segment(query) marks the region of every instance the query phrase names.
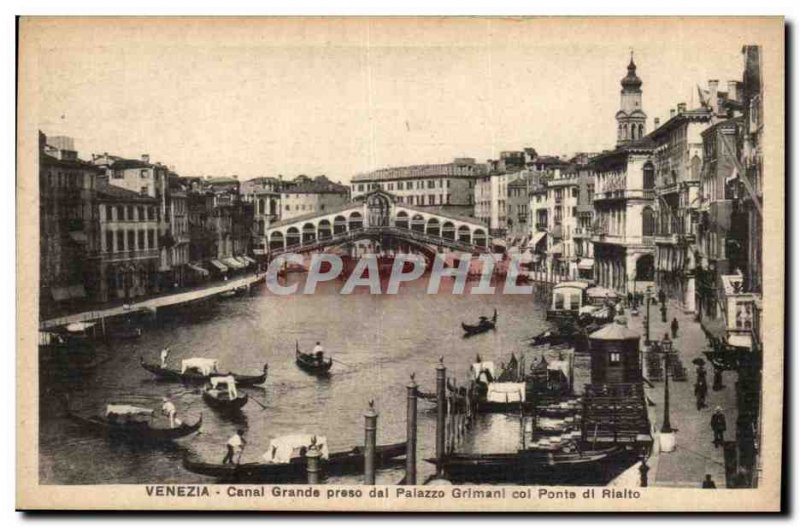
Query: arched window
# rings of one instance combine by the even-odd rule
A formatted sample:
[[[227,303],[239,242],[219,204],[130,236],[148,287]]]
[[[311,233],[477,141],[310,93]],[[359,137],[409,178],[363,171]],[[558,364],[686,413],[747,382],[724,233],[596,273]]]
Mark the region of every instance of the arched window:
[[[653,236],[655,231],[654,219],[654,215],[653,210],[649,207],[645,207],[642,212],[642,236],[648,237],[649,236]]]
[[[638,137],[641,139],[643,136],[643,130],[644,132],[643,124],[639,124],[638,127]]]
[[[655,185],[655,177],[653,164],[651,162],[647,162],[643,168],[643,189],[648,190],[652,190]]]

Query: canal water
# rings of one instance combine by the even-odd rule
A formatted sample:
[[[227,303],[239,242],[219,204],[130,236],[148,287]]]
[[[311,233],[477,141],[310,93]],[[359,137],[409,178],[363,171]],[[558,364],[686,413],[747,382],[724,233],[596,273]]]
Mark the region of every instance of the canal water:
[[[450,376],[462,384],[476,355],[500,363],[529,348],[524,340],[545,330],[545,299],[540,295],[502,295],[500,286],[496,295],[453,295],[450,279],[444,279],[438,295],[426,295],[427,275],[417,281],[403,284],[398,295],[372,295],[361,286],[351,295],[338,294],[344,282],[319,283],[315,295],[275,296],[264,286],[247,295],[219,301],[212,316],[193,321],[179,319],[148,327],[140,340],[99,346],[99,351],[110,358],[89,375],[69,383],[42,382],[40,389],[40,481],[45,484],[209,482],[213,480],[183,470],[180,462],[187,449],[212,462],[222,461],[226,440],[239,428],[246,429],[247,446],[241,461],[255,461],[267,450],[272,437],[303,432],[326,437],[330,452],[364,444],[364,413],[372,399],[378,412],[378,444],[404,441],[406,432],[406,386],[413,372],[422,391],[435,391],[435,367],[442,356]],[[172,446],[155,448],[112,442],[87,432],[64,417],[64,393],[73,412],[100,413],[107,403],[129,403],[159,409],[163,395],[171,396],[181,419],[192,423],[202,413],[202,432],[179,440]],[[159,381],[139,366],[139,358],[158,363],[159,350],[168,345],[171,349],[170,364],[179,366],[181,359],[196,357],[218,358],[221,372],[258,373],[266,362],[270,373],[263,389],[241,388],[267,408],[251,401],[243,409],[243,418],[233,421],[206,407],[197,388]],[[480,451],[513,451],[520,441],[517,416],[483,416],[470,443]],[[300,370],[294,363],[295,341],[304,350],[310,350],[318,340],[336,361],[328,379],[319,379]],[[418,470],[420,482],[433,472],[433,466],[423,460],[434,456],[435,411],[420,400]],[[496,308],[498,312],[498,330],[464,339],[460,322],[473,323]],[[379,472],[378,483],[397,483],[403,476],[402,467]],[[343,483],[359,483],[359,477],[328,480]],[[290,274],[288,281],[304,281],[304,274]]]

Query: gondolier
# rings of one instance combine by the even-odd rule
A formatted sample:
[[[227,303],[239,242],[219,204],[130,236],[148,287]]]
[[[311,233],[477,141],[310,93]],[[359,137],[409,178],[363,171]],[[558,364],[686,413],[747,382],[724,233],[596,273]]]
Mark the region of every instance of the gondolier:
[[[180,425],[180,420],[176,418],[176,408],[174,404],[170,401],[169,397],[164,396],[163,399],[163,403],[161,409],[163,415],[167,416],[170,422],[170,427],[175,428],[176,423]]]
[[[236,433],[229,439],[226,445],[227,449],[227,453],[223,459],[222,464],[234,464],[234,455],[238,452],[240,457],[246,443],[244,437],[245,431],[242,429],[238,429]]]
[[[312,353],[315,357],[318,363],[323,363],[324,359],[324,350],[319,341],[317,341]]]
[[[167,367],[167,362],[169,354],[169,347],[165,347],[161,352],[160,356],[161,360],[161,365],[162,369]]]

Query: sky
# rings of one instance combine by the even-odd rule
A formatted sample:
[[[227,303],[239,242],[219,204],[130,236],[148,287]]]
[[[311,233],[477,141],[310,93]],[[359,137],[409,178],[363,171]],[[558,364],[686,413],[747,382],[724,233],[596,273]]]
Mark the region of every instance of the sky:
[[[23,26],[33,45],[30,65],[37,80],[35,99],[25,108],[47,135],[71,135],[82,158],[105,152],[132,158],[146,153],[185,176],[236,175],[241,179],[263,176],[325,175],[344,183],[357,173],[389,166],[450,162],[454,157],[496,158],[501,151],[533,147],[541,154],[566,154],[614,147],[620,83],[633,50],[643,91],[643,106],[651,131],[654,116],[664,121],[679,102],[698,105],[697,87],[717,78],[723,88],[729,80],[742,80],[741,46],[758,38],[758,24],[711,20],[662,22],[642,19],[608,19],[601,23],[580,19],[325,19],[112,20],[102,19],[42,20]]]

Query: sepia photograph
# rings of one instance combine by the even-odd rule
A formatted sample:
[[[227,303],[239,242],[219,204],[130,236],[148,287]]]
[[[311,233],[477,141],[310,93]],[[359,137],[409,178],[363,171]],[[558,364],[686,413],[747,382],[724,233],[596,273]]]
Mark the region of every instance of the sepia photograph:
[[[18,22],[17,225],[17,507],[21,509],[197,509],[387,511],[774,511],[780,508],[783,423],[784,19],[775,18],[338,17],[21,17]]]

